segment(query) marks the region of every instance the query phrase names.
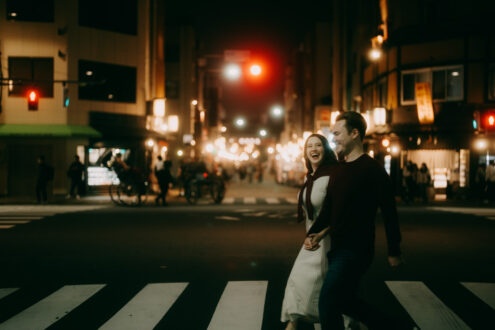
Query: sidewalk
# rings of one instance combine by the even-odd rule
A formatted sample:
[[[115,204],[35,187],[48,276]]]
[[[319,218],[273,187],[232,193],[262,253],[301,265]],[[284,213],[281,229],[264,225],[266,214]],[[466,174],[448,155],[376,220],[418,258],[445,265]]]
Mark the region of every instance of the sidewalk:
[[[278,184],[271,175],[266,175],[263,182],[259,183],[255,180],[250,184],[246,179],[241,181],[235,176],[231,181],[227,183],[227,188],[225,198],[242,198],[246,197],[263,198],[269,198],[296,199],[299,188]],[[100,205],[104,204],[113,205],[109,195],[101,194],[91,193],[78,199],[66,199],[66,195],[53,195],[49,197],[48,205]],[[407,204],[398,199],[396,204],[401,207],[423,207],[434,206],[491,208],[495,208],[495,204],[491,203],[468,200],[451,200],[433,201],[427,204],[420,202],[416,202]],[[35,198],[30,196],[18,197],[0,196],[0,205],[31,205],[36,204]],[[170,189],[168,195],[167,200],[171,205],[187,203],[184,197],[179,195],[179,189]],[[154,204],[155,194],[150,194],[147,199],[146,204]]]

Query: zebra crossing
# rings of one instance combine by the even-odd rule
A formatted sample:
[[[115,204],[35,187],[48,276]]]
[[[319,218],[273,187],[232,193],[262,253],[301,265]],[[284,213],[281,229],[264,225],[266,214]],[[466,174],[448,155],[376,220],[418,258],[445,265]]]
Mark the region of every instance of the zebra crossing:
[[[233,204],[240,205],[268,204],[273,205],[278,205],[297,204],[297,199],[293,198],[284,198],[268,197],[264,198],[248,197],[227,197],[223,199],[222,204],[229,205]]]
[[[58,214],[76,212],[88,211],[107,207],[103,205],[0,205],[0,230],[8,230],[20,225],[28,224]]]
[[[188,282],[174,282],[170,283],[147,283],[128,301],[124,302],[120,309],[99,324],[97,328],[106,330],[119,329],[153,329],[173,308],[174,304],[180,304],[180,298],[190,286]],[[225,285],[209,320],[207,330],[261,329],[265,316],[267,295],[268,281],[229,281]],[[63,286],[16,314],[6,317],[0,312],[0,330],[37,329],[45,329],[71,317],[71,313],[83,303],[99,304],[98,299],[90,299],[105,288],[106,284],[77,284]],[[453,310],[422,281],[385,281],[386,286],[400,305],[421,330],[471,329],[469,323],[458,315],[459,311]],[[461,287],[465,289],[467,293],[472,295],[493,312],[495,308],[495,283],[460,282]],[[9,303],[8,298],[15,302],[14,296],[24,288],[0,288],[0,304]],[[105,303],[99,302],[103,305],[97,308],[105,308]],[[277,312],[281,309],[271,309]],[[280,315],[275,315],[276,320]],[[276,293],[282,295],[282,291]],[[487,319],[491,319],[488,314]]]
[[[486,218],[486,219],[491,220],[495,220],[495,208],[491,208],[469,207],[428,207],[429,210],[445,212],[457,213],[473,215]]]

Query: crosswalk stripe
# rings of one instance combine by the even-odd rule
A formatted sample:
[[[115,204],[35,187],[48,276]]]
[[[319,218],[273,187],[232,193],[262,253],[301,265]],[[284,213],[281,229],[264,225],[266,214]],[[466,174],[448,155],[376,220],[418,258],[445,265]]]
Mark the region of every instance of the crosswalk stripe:
[[[15,226],[16,225],[0,225],[0,229],[9,229]]]
[[[147,285],[117,313],[99,329],[107,330],[116,329],[123,330],[127,329],[131,330],[136,329],[153,329],[167,312],[188,285],[188,283],[155,283]]]
[[[286,201],[291,204],[297,204],[297,202],[298,202],[296,198],[286,198]]]
[[[71,286],[65,286],[42,300],[6,321],[0,325],[0,330],[38,329],[44,329],[60,319],[105,286],[103,285],[75,285]]]
[[[461,282],[462,286],[463,285],[479,298],[487,304],[493,309],[495,309],[495,283],[479,283],[465,282]]]
[[[255,204],[256,202],[256,198],[254,197],[244,197],[244,199],[243,199],[245,204]]]
[[[221,297],[207,330],[220,330],[243,329],[247,330],[254,329],[261,330],[267,285],[266,281],[234,281],[228,283]]]
[[[495,216],[490,216],[486,218],[490,219],[488,220],[495,220]]]
[[[3,224],[24,224],[29,223],[32,221],[26,220],[0,220],[0,223]]]
[[[280,200],[277,198],[267,198],[265,199],[268,204],[280,204]]]
[[[234,198],[230,197],[226,198],[224,198],[222,202],[224,204],[233,204],[235,200]]]
[[[7,220],[39,220],[44,218],[40,216],[39,216],[0,216],[0,221]]]
[[[5,297],[18,290],[18,288],[0,288],[0,299],[4,298]]]
[[[420,328],[425,330],[444,329],[471,329],[454,313],[438,298],[429,289],[424,283],[412,281],[411,282],[397,281],[386,281],[386,284],[401,304]]]

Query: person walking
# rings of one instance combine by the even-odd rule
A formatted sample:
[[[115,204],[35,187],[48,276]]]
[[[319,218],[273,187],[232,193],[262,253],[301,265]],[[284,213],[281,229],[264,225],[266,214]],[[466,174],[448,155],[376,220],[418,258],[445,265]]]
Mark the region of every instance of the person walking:
[[[163,157],[159,156],[158,155],[157,160],[158,160],[155,166],[154,171],[155,175],[157,178],[160,189],[160,193],[155,200],[156,205],[158,205],[161,199],[163,207],[164,206],[168,205],[166,201],[166,197],[169,189],[169,184],[173,181],[172,176],[170,171],[171,165],[171,161],[163,161]]]
[[[328,228],[324,228],[319,234],[318,244],[308,250],[304,249],[307,244],[303,245],[295,261],[288,280],[282,305],[281,322],[287,322],[286,330],[295,330],[300,322],[310,323],[319,323],[318,299],[327,267],[326,254],[330,248],[330,239],[328,235]],[[304,148],[304,157],[307,169],[306,180],[298,195],[298,222],[305,221],[306,232],[310,228],[319,214],[325,198],[330,177],[329,174],[332,166],[337,165],[337,159],[326,138],[318,134],[312,134],[306,141]]]
[[[45,163],[45,157],[41,154],[37,159],[38,166],[37,171],[37,178],[35,190],[38,204],[45,204],[47,201],[47,186],[49,181],[53,180],[53,167]]]
[[[69,193],[67,197],[70,198],[74,198],[79,199],[82,191],[83,179],[83,174],[86,167],[82,164],[78,155],[75,155],[72,163],[71,163],[67,172],[67,176],[69,177],[71,181]],[[77,193],[75,192],[77,188]]]
[[[322,330],[337,330],[344,329],[342,314],[348,315],[363,323],[370,329],[403,329],[403,327],[360,299],[357,293],[361,279],[371,265],[374,254],[375,226],[374,221],[378,206],[381,209],[388,243],[388,261],[392,267],[397,267],[403,262],[400,247],[401,237],[391,179],[381,165],[375,160],[363,152],[363,140],[367,126],[363,117],[358,112],[343,112],[337,118],[332,130],[338,158],[343,161],[331,169],[329,188],[321,211],[309,231],[307,236],[312,240],[304,247],[308,250],[319,244],[321,231],[329,227],[331,247],[327,254],[328,267],[319,297],[319,312]]]
[[[492,159],[486,169],[486,187],[488,200],[491,202],[495,202],[495,161],[493,160]]]
[[[417,173],[417,181],[420,197],[425,204],[428,203],[428,187],[430,186],[431,180],[431,175],[429,170],[426,164],[424,163],[423,162],[420,168]]]

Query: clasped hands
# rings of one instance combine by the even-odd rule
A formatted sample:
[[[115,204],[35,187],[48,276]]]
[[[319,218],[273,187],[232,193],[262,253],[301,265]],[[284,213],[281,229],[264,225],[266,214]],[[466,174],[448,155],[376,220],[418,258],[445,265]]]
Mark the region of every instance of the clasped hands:
[[[317,234],[309,234],[305,239],[304,243],[304,247],[306,250],[313,251],[317,250],[320,247],[319,242],[321,239],[321,237]]]

